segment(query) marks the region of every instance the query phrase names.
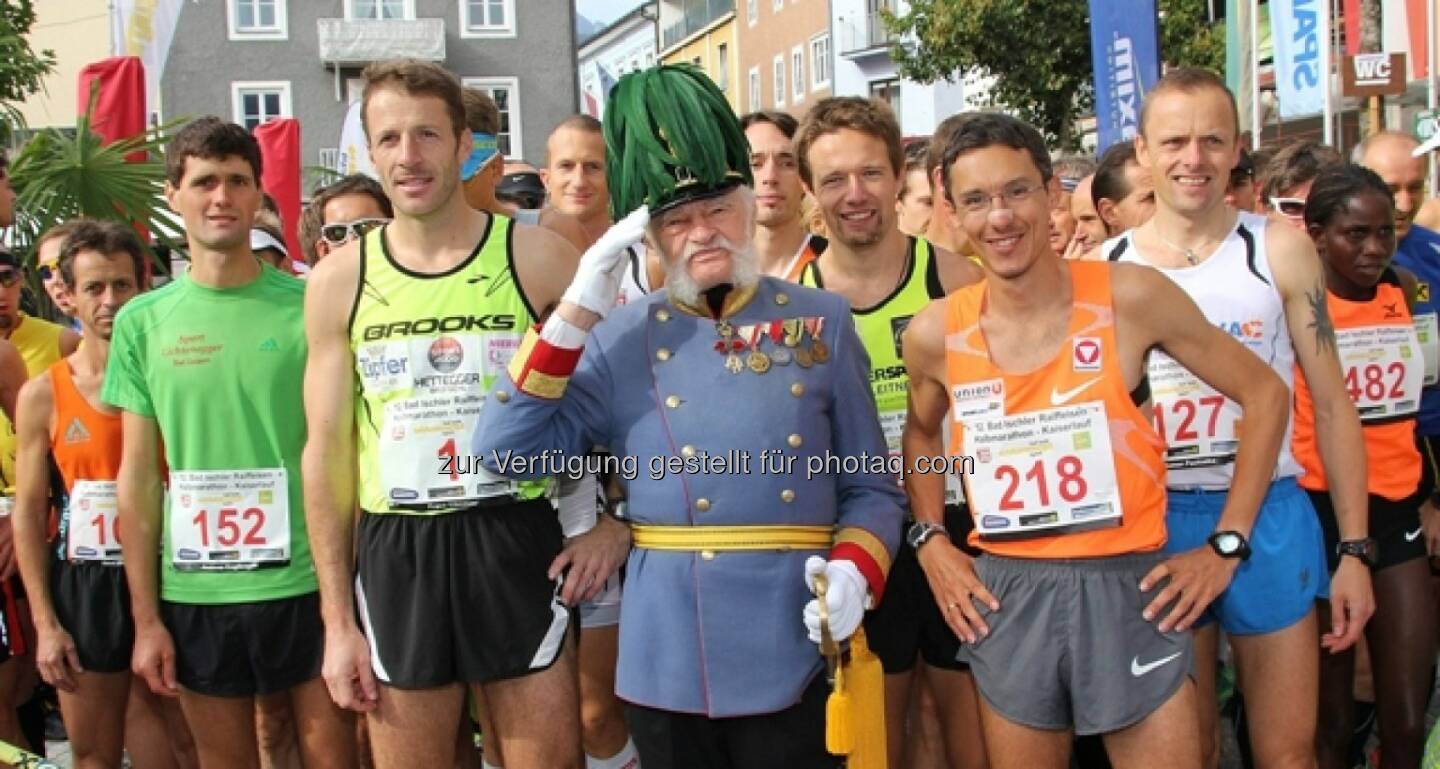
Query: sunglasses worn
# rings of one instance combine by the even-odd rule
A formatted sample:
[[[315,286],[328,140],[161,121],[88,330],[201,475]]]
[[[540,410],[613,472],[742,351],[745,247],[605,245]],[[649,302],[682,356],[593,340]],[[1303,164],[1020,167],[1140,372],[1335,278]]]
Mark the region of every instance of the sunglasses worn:
[[[1282,215],[1289,218],[1296,219],[1303,217],[1306,201],[1307,200],[1299,198],[1271,197],[1269,200],[1271,207]]]
[[[0,287],[9,288],[17,284],[21,279],[21,274],[18,270],[10,269],[0,269]]]
[[[323,225],[321,229],[321,237],[329,245],[333,247],[343,246],[351,240],[360,238],[370,231],[388,222],[388,219],[378,218],[369,218],[346,222],[342,222]]]
[[[38,265],[37,273],[43,282],[51,281],[54,276],[58,274],[58,268],[55,264],[49,263]]]

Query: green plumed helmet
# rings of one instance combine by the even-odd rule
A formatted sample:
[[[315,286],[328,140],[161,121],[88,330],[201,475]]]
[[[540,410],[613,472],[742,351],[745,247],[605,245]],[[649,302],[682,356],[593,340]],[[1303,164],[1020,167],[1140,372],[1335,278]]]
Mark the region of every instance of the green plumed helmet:
[[[603,132],[607,153],[607,178],[612,219],[617,221],[644,203],[649,206],[652,216],[679,204],[723,193],[741,184],[753,185],[749,164],[750,147],[736,116],[723,94],[705,73],[690,65],[663,65],[624,75],[609,93],[603,120]]]

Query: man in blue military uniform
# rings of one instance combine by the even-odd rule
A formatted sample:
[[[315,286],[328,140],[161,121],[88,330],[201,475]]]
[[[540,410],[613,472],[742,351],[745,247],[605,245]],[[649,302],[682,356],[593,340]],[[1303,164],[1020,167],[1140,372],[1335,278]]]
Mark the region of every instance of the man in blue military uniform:
[[[604,444],[618,457],[636,457],[639,474],[624,481],[633,538],[621,618],[617,686],[646,769],[674,767],[836,767],[823,741],[826,688],[818,649],[820,608],[810,595],[815,576],[825,574],[830,630],[842,641],[859,627],[864,608],[879,600],[900,527],[903,499],[884,463],[886,448],[868,386],[868,361],[841,297],[760,276],[752,243],[755,219],[745,138],[724,97],[706,77],[689,67],[660,67],[623,77],[612,93],[603,125],[613,162],[607,172],[614,214],[638,207],[588,250],[564,299],[539,333],[531,331],[489,399],[472,449],[491,470],[518,477],[545,473],[543,464],[520,462],[558,451],[573,455]],[[666,289],[614,310],[608,319],[625,265],[624,250],[645,235],[667,262]]]

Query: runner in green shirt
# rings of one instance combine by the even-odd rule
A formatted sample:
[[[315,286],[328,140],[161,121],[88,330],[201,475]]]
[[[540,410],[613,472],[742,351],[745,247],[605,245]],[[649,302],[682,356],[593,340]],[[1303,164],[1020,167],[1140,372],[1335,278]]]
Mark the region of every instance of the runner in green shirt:
[[[123,410],[123,457],[118,481],[122,538],[131,557],[125,559],[136,627],[133,666],[157,693],[179,696],[188,720],[206,727],[194,730],[200,761],[205,767],[258,766],[254,698],[289,691],[300,729],[305,766],[354,766],[354,721],[331,703],[319,676],[324,642],[316,584],[306,533],[299,462],[306,434],[300,392],[307,347],[303,335],[303,284],[255,260],[247,236],[261,197],[259,147],[244,129],[212,117],[196,120],[176,135],[167,152],[167,200],[184,219],[193,267],[188,275],[127,305],[116,319],[102,400]],[[169,481],[161,475],[161,435]],[[132,556],[159,551],[159,560]]]

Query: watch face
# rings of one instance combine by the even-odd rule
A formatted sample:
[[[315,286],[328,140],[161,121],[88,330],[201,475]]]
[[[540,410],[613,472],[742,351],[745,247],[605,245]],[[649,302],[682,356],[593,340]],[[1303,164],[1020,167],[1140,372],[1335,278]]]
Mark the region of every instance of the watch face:
[[[1225,533],[1217,536],[1215,542],[1218,548],[1225,553],[1231,553],[1238,552],[1240,548],[1240,542],[1239,537],[1232,533]]]

